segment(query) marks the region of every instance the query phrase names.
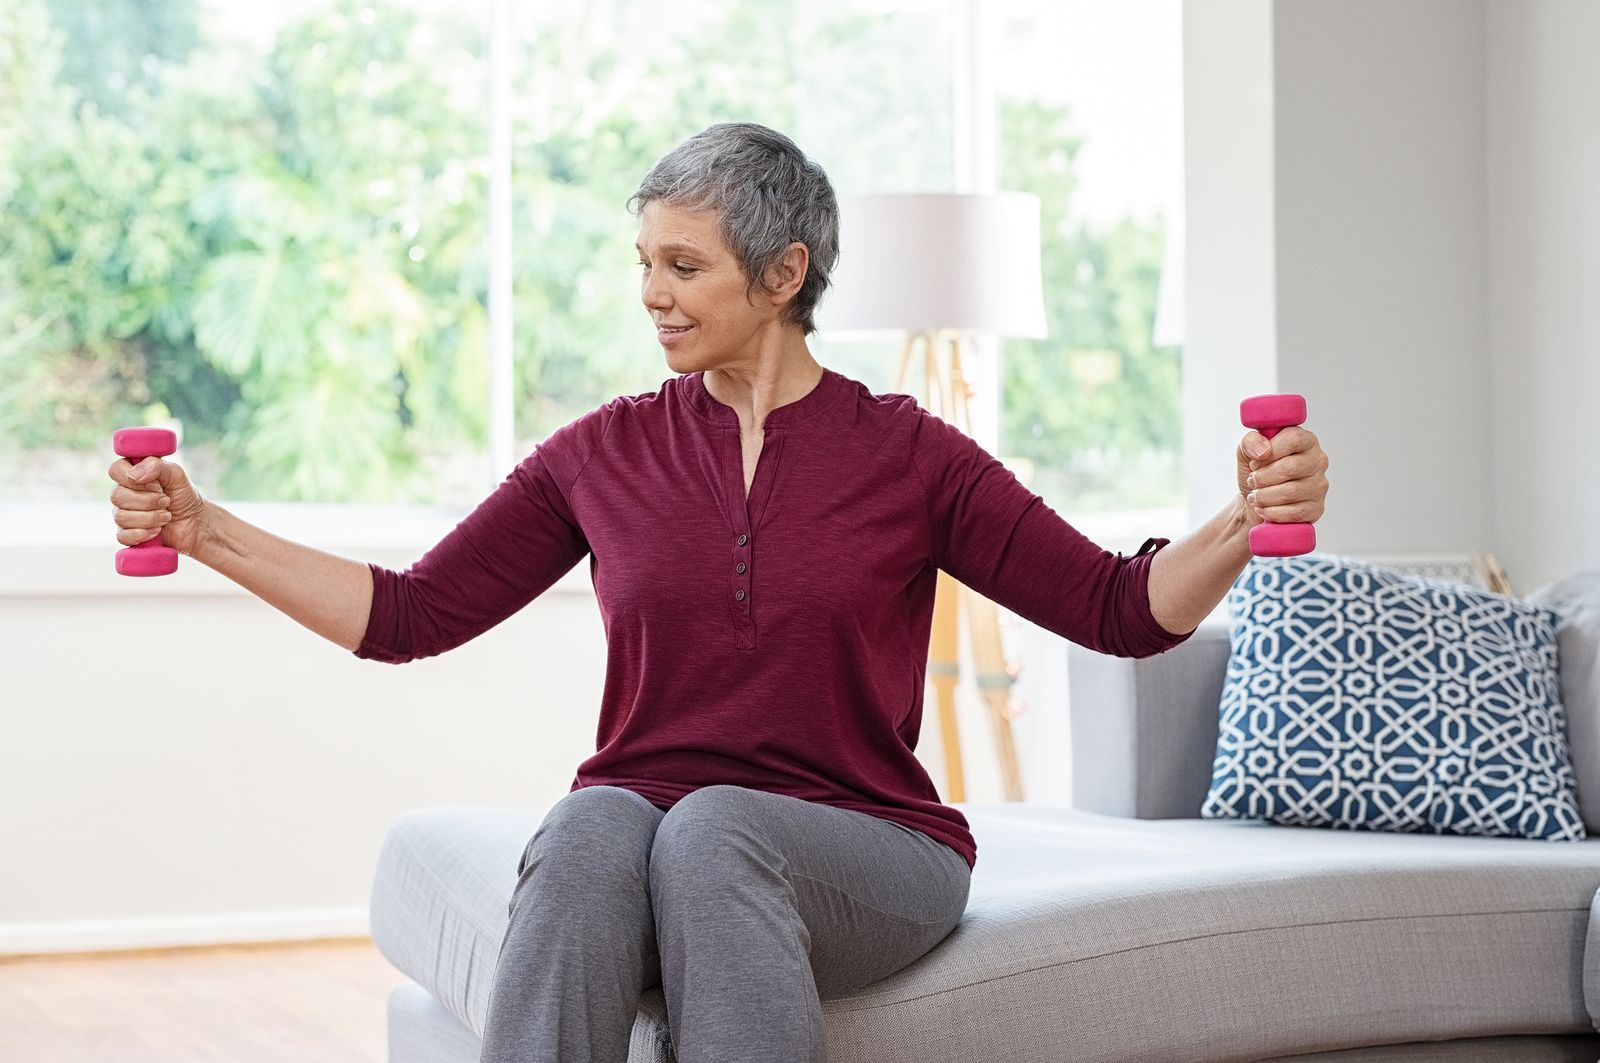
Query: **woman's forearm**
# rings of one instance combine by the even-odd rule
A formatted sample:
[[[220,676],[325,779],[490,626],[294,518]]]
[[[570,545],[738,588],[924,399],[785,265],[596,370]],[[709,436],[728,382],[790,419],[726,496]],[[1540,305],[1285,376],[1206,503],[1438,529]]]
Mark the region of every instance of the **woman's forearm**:
[[[1215,608],[1251,559],[1248,532],[1252,522],[1242,499],[1237,499],[1200,527],[1156,552],[1151,562],[1147,589],[1153,618],[1171,634],[1185,634],[1195,629]]]
[[[194,558],[231,579],[314,632],[353,652],[360,646],[367,627],[373,593],[372,574],[365,563],[342,558],[279,537],[255,527],[208,500]]]

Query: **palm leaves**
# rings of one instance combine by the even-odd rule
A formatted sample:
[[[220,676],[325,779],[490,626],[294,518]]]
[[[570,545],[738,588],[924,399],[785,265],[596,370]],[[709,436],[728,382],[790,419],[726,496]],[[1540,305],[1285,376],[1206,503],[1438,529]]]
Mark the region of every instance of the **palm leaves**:
[[[212,260],[200,277],[193,314],[196,346],[214,366],[239,378],[256,373],[282,378],[308,356],[310,333],[305,315],[317,295],[298,262],[285,269],[285,251],[279,248],[266,251],[237,251]]]

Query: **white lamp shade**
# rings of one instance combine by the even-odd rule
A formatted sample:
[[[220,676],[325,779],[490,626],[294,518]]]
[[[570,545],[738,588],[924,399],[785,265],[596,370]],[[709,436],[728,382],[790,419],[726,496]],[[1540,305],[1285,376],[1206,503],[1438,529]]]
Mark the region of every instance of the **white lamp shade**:
[[[1002,192],[991,194],[900,194],[840,197],[840,253],[833,284],[816,309],[817,326],[824,333],[842,332],[968,330],[1009,337],[1042,338],[1047,335],[1042,295],[1039,199],[1030,193]]]

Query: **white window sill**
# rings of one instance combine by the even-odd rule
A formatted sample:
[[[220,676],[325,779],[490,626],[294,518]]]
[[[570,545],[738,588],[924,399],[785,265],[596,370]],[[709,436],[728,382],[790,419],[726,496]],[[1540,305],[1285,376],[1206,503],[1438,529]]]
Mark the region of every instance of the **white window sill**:
[[[162,578],[129,578],[115,573],[114,555],[121,548],[110,502],[37,502],[0,504],[0,596],[111,596],[135,594],[182,595],[249,595],[246,590],[191,558],[180,558],[178,572]],[[296,503],[222,502],[227,511],[277,536],[346,558],[375,563],[401,572],[458,525],[470,510],[439,507]],[[551,588],[551,592],[594,595],[586,561],[570,570]]]

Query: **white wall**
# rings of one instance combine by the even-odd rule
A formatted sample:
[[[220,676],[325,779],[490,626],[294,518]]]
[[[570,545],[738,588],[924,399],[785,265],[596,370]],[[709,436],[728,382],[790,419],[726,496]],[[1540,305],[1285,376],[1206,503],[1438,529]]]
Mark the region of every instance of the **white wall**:
[[[445,655],[397,666],[359,660],[197,563],[184,558],[175,576],[137,580],[116,576],[110,506],[88,503],[47,509],[0,505],[0,647],[10,683],[0,719],[0,954],[364,934],[371,876],[386,828],[403,810],[438,805],[547,807],[568,792],[575,767],[593,752],[605,663],[604,634],[585,562],[508,621]],[[1011,617],[1006,651],[1026,661],[1016,693],[1030,704],[1014,728],[1028,798],[1067,802],[1064,641]],[[316,507],[239,504],[229,510],[278,534],[344,556],[404,569],[454,525],[454,515],[401,518],[360,513],[373,533],[355,542]],[[1001,800],[998,768],[985,711],[968,683],[957,695],[968,801]],[[945,760],[930,693],[917,756],[942,788]],[[962,675],[973,675],[970,649],[962,642]],[[1132,550],[1120,533],[1103,541]]]
[[[365,933],[365,901],[379,843],[390,820],[407,808],[436,804],[530,805],[553,802],[567,791],[575,765],[591,750],[604,664],[603,634],[591,594],[571,584],[586,568],[512,619],[452,653],[396,668],[358,659],[187,558],[174,576],[133,581],[113,574],[114,532],[107,505],[55,527],[56,547],[4,545],[7,567],[0,571],[0,642],[8,667],[10,695],[0,715],[0,848],[7,872],[0,879],[0,953]],[[333,552],[403,568],[423,552],[385,544],[353,547],[281,516],[288,507],[269,507],[262,526]]]
[[[1489,4],[1487,41],[1489,235],[1487,261],[1492,300],[1489,322],[1493,396],[1493,537],[1519,592],[1577,570],[1600,568],[1600,446],[1593,429],[1600,412],[1600,75],[1593,54],[1600,37],[1600,5],[1587,0],[1521,0]]]
[[[1190,507],[1197,518],[1215,511],[1232,487],[1226,454],[1238,440],[1237,399],[1258,391],[1301,391],[1330,461],[1328,511],[1318,525],[1319,547],[1332,552],[1381,554],[1494,552],[1520,594],[1575,571],[1600,567],[1600,487],[1589,456],[1597,450],[1588,428],[1600,407],[1600,100],[1600,78],[1588,52],[1600,35],[1600,5],[1578,0],[1486,4],[1481,0],[1220,0],[1185,5],[1186,186],[1188,303],[1185,415]]]

